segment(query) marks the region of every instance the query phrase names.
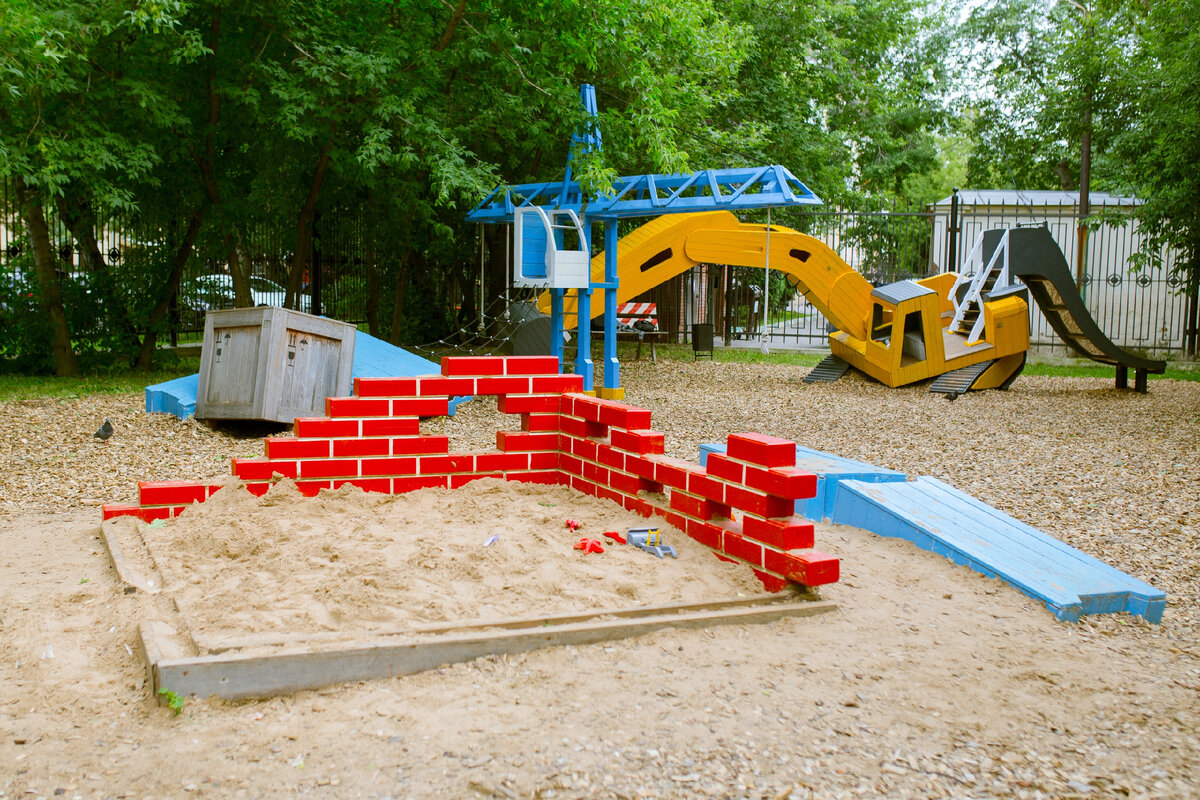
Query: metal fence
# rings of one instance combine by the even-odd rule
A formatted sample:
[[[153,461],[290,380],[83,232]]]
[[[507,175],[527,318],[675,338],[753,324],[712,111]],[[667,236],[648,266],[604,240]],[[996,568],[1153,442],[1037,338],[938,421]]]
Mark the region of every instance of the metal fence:
[[[1023,224],[1046,224],[1072,264],[1079,220],[1072,207],[965,206],[957,209],[930,206],[923,208],[788,209],[775,212],[771,222],[815,235],[876,286],[906,278],[920,278],[955,268],[985,229]],[[826,347],[829,327],[825,319],[779,274],[751,268],[702,264],[636,299],[658,304],[659,327],[680,343],[687,341],[694,322],[713,323],[718,343],[747,346],[764,340],[773,347]],[[1170,275],[1176,254],[1160,252],[1157,266],[1131,273],[1130,256],[1146,245],[1134,221],[1100,224],[1090,229],[1085,267],[1079,281],[1084,300],[1100,328],[1119,346],[1169,356],[1187,353],[1189,301],[1178,277]],[[304,291],[297,307],[356,323],[365,322],[367,289],[364,215],[350,209],[322,214],[316,222],[316,246],[304,280]],[[199,249],[186,271],[172,319],[172,334],[201,331],[205,310],[233,306],[233,290],[225,258],[210,255]],[[245,249],[251,265],[253,302],[277,306],[284,301],[291,236],[260,225],[246,231]],[[113,218],[96,231],[107,263],[133,281],[151,281],[144,255],[156,234],[135,231],[133,226]],[[9,280],[32,277],[29,245],[9,187],[0,183],[0,276]],[[61,280],[87,280],[71,236],[51,207],[46,210]],[[1031,304],[1031,345],[1037,349],[1064,348],[1036,307]]]
[[[1027,207],[981,205],[959,208],[954,216],[946,206],[923,209],[841,209],[795,212],[772,221],[806,232],[823,241],[875,285],[955,270],[984,231],[994,228],[1046,224],[1070,264],[1075,264],[1080,218],[1071,207],[1051,206]],[[1163,249],[1152,266],[1131,272],[1131,256],[1146,247],[1146,238],[1132,218],[1090,226],[1084,268],[1078,280],[1083,299],[1097,324],[1119,347],[1166,356],[1180,356],[1188,353],[1189,303],[1180,277],[1171,274],[1177,254]],[[773,279],[768,291],[764,270],[701,265],[636,299],[659,304],[660,326],[679,342],[687,341],[692,323],[711,322],[717,335],[727,346],[765,342],[771,347],[826,347],[829,327],[823,316],[783,280]],[[1068,352],[1035,304],[1030,303],[1031,347],[1042,352]],[[771,296],[769,317],[763,318],[764,296]]]

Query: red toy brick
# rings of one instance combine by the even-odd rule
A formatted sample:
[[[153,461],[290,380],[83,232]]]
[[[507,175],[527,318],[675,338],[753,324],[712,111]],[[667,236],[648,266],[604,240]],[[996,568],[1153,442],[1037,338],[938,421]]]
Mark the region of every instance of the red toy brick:
[[[714,453],[709,455],[706,464],[706,471],[709,475],[738,484],[744,484],[744,476],[745,466],[723,455]]]
[[[394,416],[409,416],[424,417],[443,416],[448,413],[449,398],[441,395],[436,397],[398,398],[390,401],[392,405],[390,413]]]
[[[636,495],[642,488],[644,479],[638,477],[627,473],[616,470],[610,470],[608,478],[609,485],[617,491],[630,495]]]
[[[664,484],[673,488],[686,491],[687,487],[689,474],[696,469],[695,465],[683,460],[666,456],[654,456],[649,459],[655,463],[655,472],[653,478],[656,482]],[[630,458],[626,462],[634,460]]]
[[[762,546],[731,531],[725,530],[721,549],[727,554],[749,563],[754,566],[763,567],[763,550]]]
[[[663,454],[665,450],[665,435],[660,432],[648,430],[631,430],[614,429],[611,434],[611,440],[612,446],[628,452],[641,455],[650,454]]]
[[[528,432],[547,432],[551,431],[556,432],[560,431],[559,414],[546,414],[528,413],[522,415],[522,430]]]
[[[353,386],[353,395],[360,397],[404,397],[417,395],[417,379],[412,377],[394,377],[390,378],[378,377],[359,377],[354,379]]]
[[[414,417],[367,419],[361,420],[361,436],[409,436],[419,434],[420,430],[419,420]]]
[[[267,493],[273,484],[269,483],[247,483],[246,488],[248,492],[255,496],[261,497]]]
[[[599,462],[607,466],[619,469],[625,469],[625,464],[626,454],[608,445],[601,444],[597,446],[597,458]]]
[[[840,576],[839,558],[814,550],[779,553],[768,549],[764,566],[769,571],[778,573],[798,583],[808,586],[817,586],[837,582]]]
[[[448,477],[443,475],[400,477],[393,479],[393,492],[397,494],[427,488],[448,488]]]
[[[102,519],[107,520],[123,516],[139,516],[142,509],[139,505],[133,504],[104,504],[102,507]]]
[[[694,518],[705,521],[709,520],[715,515],[710,501],[690,495],[680,491],[672,491],[670,495],[670,507],[675,510]]]
[[[441,374],[445,376],[481,376],[504,375],[505,361],[504,357],[480,356],[460,356],[458,357],[446,357],[441,360]]]
[[[307,497],[314,497],[323,489],[330,489],[332,484],[329,480],[316,480],[312,481],[296,481],[297,488],[301,494]]]
[[[526,470],[531,468],[531,453],[514,452],[512,453],[483,453],[475,455],[476,469],[482,472],[519,470]],[[550,466],[557,466],[556,454],[548,454],[554,457],[554,462]]]
[[[755,491],[732,485],[726,485],[726,502],[736,508],[763,517],[787,517],[793,515],[795,507],[793,501],[783,498],[770,495],[765,495]]]
[[[559,361],[557,356],[510,356],[505,358],[505,375],[536,375],[545,376],[556,375],[559,371]]]
[[[547,485],[560,485],[567,482],[567,476],[560,472],[547,470],[547,471],[514,472],[506,475],[506,480]]]
[[[432,376],[419,378],[415,394],[425,398],[441,397],[470,396],[475,394],[475,379],[468,377],[455,377]]]
[[[330,456],[331,449],[329,439],[298,439],[290,437],[268,437],[264,439],[266,458],[273,458],[291,459],[300,458],[326,458]]]
[[[332,419],[324,417],[314,417],[312,418],[295,418],[294,423],[294,436],[298,438],[305,438],[322,437],[326,438],[345,437],[352,437],[360,435],[360,421],[355,419]]]
[[[260,458],[246,459],[235,459],[231,460],[234,475],[244,480],[271,480],[276,473],[295,479],[298,475],[298,461],[269,460]]]
[[[633,512],[645,518],[649,518],[654,513],[655,509],[650,503],[635,497],[625,496],[622,501],[622,504],[625,509]]]
[[[776,593],[781,591],[788,586],[789,581],[776,575],[755,569],[752,569],[754,575],[759,579],[763,586],[765,591],[772,593]]]
[[[531,393],[544,393],[548,392],[559,393],[579,392],[583,390],[583,375],[570,374],[566,375],[536,376],[531,377]]]
[[[361,459],[360,474],[364,476],[411,476],[415,474],[418,460],[414,457],[393,457],[389,458]]]
[[[391,440],[386,438],[355,438],[353,439],[338,439],[332,441],[332,453],[334,457],[386,456],[391,453]]]
[[[418,474],[444,473],[458,473],[471,472],[475,470],[475,456],[469,453],[465,454],[458,453],[446,455],[426,456],[420,458],[418,462]]]
[[[156,505],[180,505],[203,501],[208,498],[208,485],[196,482],[186,481],[158,481],[154,482],[138,482],[139,503],[144,506]]]
[[[390,478],[354,478],[350,479],[336,480],[331,483],[334,490],[343,485],[350,484],[362,489],[367,492],[387,493],[391,493],[391,486],[392,482]]]
[[[648,480],[654,481],[656,464],[652,461],[646,458],[630,456],[626,460],[626,464],[625,469],[630,472]]]
[[[609,426],[597,422],[585,421],[585,426],[586,436],[590,438],[603,439],[608,437]]]
[[[768,467],[795,466],[796,446],[794,442],[781,438],[755,433],[730,434],[727,441],[727,455],[734,459]]]
[[[722,505],[726,503],[725,484],[703,473],[697,472],[689,472],[686,490],[690,493]]]
[[[563,414],[559,414],[560,429],[563,433],[582,438],[588,436],[588,423],[580,418]]]
[[[747,515],[743,519],[743,534],[748,538],[754,539],[780,550],[805,549],[813,547],[814,542],[814,527],[812,523],[795,518],[783,520],[770,519],[766,520]]]
[[[597,460],[597,443],[589,439],[569,438],[570,452],[575,455],[585,459],[594,461]]]
[[[553,451],[559,449],[559,434],[547,432],[520,432],[498,431],[496,435],[497,449],[503,451]]]
[[[515,376],[507,376],[505,377],[483,377],[476,379],[476,395],[530,394],[531,379],[527,377]]]
[[[392,439],[392,455],[409,455],[442,454],[448,453],[449,441],[447,435],[421,435],[410,437]]]
[[[658,514],[667,521],[666,522],[682,532],[686,532],[688,520],[685,516],[674,512],[666,511],[662,511]]]
[[[558,462],[560,469],[572,475],[578,476],[582,475],[583,465],[583,461],[580,459],[565,453],[559,453]]]
[[[720,549],[724,532],[723,529],[710,525],[701,521],[689,520],[686,533],[693,539],[698,542],[715,550]]]
[[[609,470],[597,464],[588,461],[584,461],[582,474],[585,479],[592,481],[598,484],[607,485],[609,478]]]
[[[558,395],[524,395],[498,395],[497,400],[497,407],[500,412],[508,414],[529,413],[559,413],[560,400]]]
[[[543,451],[529,453],[529,468],[533,470],[544,470],[557,469],[559,465],[559,452]]]
[[[584,395],[573,395],[573,410],[562,412],[572,414],[587,421],[594,422],[600,422],[600,413],[601,407],[599,399]]]
[[[359,461],[355,459],[322,459],[320,460],[303,460],[299,462],[300,478],[354,477],[359,476]]]
[[[581,477],[573,476],[570,478],[572,488],[578,491],[593,497],[597,496],[598,488],[594,482],[588,481]]]
[[[777,468],[766,470],[753,467],[747,467],[744,481],[745,485],[773,495],[795,500],[816,497],[817,475],[797,468]]]
[[[326,398],[326,416],[343,418],[348,417],[383,417],[391,414],[391,400],[384,398],[335,397]]]
[[[645,429],[651,426],[651,410],[636,407],[613,401],[607,401],[601,406],[599,422],[611,426],[628,430],[633,429]]]
[[[597,495],[600,498],[609,500],[619,505],[624,501],[624,496],[617,492],[606,486],[598,485],[596,489]]]

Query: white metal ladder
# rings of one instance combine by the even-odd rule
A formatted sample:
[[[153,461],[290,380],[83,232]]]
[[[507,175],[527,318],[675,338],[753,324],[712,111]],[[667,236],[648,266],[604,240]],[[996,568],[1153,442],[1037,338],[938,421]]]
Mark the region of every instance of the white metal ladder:
[[[1009,285],[1009,233],[1006,229],[989,261],[984,266],[982,248],[985,235],[980,235],[966,259],[962,270],[950,291],[950,299],[955,309],[955,313],[950,325],[950,331],[958,330],[973,307],[977,314],[967,336],[967,345],[975,344],[983,334],[984,322],[982,293],[997,285],[1004,286]],[[957,288],[969,280],[970,284],[961,301],[957,300]],[[994,274],[994,280],[988,280]]]

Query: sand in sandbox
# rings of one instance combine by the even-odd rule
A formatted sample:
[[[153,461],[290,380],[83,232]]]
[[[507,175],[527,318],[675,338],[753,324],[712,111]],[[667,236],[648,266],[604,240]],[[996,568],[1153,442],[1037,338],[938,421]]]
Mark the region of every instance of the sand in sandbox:
[[[481,479],[455,490],[427,489],[400,495],[372,494],[349,485],[305,499],[290,480],[281,480],[261,499],[234,482],[164,525],[142,527],[141,532],[194,637],[223,637],[243,634],[389,630],[428,623],[523,617],[722,599],[763,592],[749,567],[719,561],[710,550],[656,518],[648,521],[607,500],[593,498],[566,488]],[[611,543],[601,534],[651,524],[661,527],[665,543],[677,548],[678,558],[658,558],[644,551]],[[573,547],[582,535],[604,541],[605,553],[588,555]],[[574,534],[565,525],[567,518],[583,524]]]

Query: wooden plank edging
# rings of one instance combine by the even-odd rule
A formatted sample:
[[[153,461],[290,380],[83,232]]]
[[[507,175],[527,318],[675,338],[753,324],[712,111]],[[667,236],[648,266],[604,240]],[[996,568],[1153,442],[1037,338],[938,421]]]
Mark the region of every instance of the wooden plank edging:
[[[796,603],[778,603],[755,608],[734,608],[678,614],[660,614],[643,618],[597,620],[498,632],[450,634],[424,640],[362,642],[332,651],[300,646],[267,654],[242,653],[151,661],[151,652],[146,652],[155,692],[162,686],[179,695],[214,696],[227,699],[243,699],[291,692],[351,681],[394,677],[490,655],[515,654],[552,646],[589,644],[631,637],[666,628],[691,628],[727,624],[765,623],[788,617],[810,616],[835,610],[837,605],[833,600]]]

